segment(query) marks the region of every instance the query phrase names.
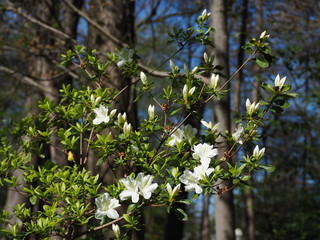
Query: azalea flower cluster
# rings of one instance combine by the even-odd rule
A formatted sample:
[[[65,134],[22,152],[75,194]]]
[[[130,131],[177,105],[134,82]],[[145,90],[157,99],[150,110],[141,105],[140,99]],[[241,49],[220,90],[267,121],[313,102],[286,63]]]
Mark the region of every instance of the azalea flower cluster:
[[[144,175],[144,173],[139,173],[135,179],[129,176],[120,180],[120,182],[124,185],[125,189],[119,194],[120,200],[124,201],[130,199],[132,203],[137,203],[140,199],[140,195],[145,199],[150,199],[152,194],[157,188],[158,184],[153,182],[154,177],[150,175]],[[101,197],[96,198],[95,201],[97,209],[96,213],[94,218],[102,220],[107,216],[108,218],[115,219],[119,218],[119,213],[114,209],[120,207],[119,200],[115,198],[111,198],[108,193],[104,193]]]
[[[194,190],[197,194],[201,194],[203,190],[200,185],[200,181],[207,177],[212,173],[214,172],[214,168],[210,168],[210,163],[212,158],[216,156],[218,153],[217,149],[215,149],[210,145],[206,143],[200,143],[196,145],[195,145],[193,149],[193,153],[192,155],[195,160],[200,160],[201,164],[195,167],[193,171],[193,172],[187,169],[183,172],[183,173],[179,178],[179,179],[185,186],[185,190],[190,192]]]

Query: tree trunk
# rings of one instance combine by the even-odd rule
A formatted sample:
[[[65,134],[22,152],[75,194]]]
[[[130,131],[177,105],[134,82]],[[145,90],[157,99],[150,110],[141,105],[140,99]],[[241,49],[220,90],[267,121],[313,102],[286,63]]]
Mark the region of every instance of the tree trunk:
[[[101,54],[112,53],[124,46],[132,46],[135,40],[134,21],[134,1],[128,0],[110,0],[108,1],[94,0],[89,1],[89,17],[105,30],[110,33],[111,37],[105,34],[95,26],[89,24],[88,29],[88,47],[90,48],[97,49]],[[117,109],[118,114],[126,112],[127,116],[127,121],[132,124],[133,128],[137,128],[137,105],[133,101],[135,97],[135,93],[134,86],[132,86],[132,79],[124,77],[121,73],[120,69],[116,66],[108,67],[108,76],[102,79],[101,85],[106,88],[111,88],[120,91],[126,88],[126,90],[121,93],[113,104],[113,108]],[[124,176],[125,170],[121,168],[116,171],[113,171],[111,166],[113,162],[103,164],[97,169],[95,159],[93,158],[87,160],[90,169],[95,169],[95,173],[99,172],[103,179],[103,183],[110,184],[115,182]],[[133,239],[144,240],[144,229],[142,228],[139,233],[133,233]],[[107,240],[113,236],[105,232],[104,236]],[[127,210],[123,207],[120,211],[124,212]],[[141,222],[143,222],[143,214],[141,217]],[[133,171],[133,169],[128,169],[129,171]],[[117,38],[117,42],[113,40]]]
[[[228,42],[227,19],[227,5],[228,1],[220,0],[211,1],[210,11],[211,13],[211,26],[217,30],[213,35],[213,40],[215,47],[215,65],[220,65],[224,67],[223,73],[226,77],[229,75],[228,71],[229,67],[228,60]],[[235,237],[234,232],[234,221],[233,198],[233,194],[231,190],[221,195],[215,195],[215,212],[216,234],[216,240],[234,240]],[[214,119],[221,124],[219,129],[221,132],[230,131],[230,96],[226,95],[219,101],[214,101]],[[218,157],[222,158],[228,149],[225,147],[219,147]],[[225,182],[219,181],[218,183],[220,188],[230,187],[230,182]],[[224,79],[221,82],[222,85],[228,79]],[[226,89],[230,88],[228,83]]]
[[[210,197],[212,196],[208,195],[203,197],[203,207],[201,221],[200,237],[199,240],[209,240],[211,239],[210,234],[210,230],[209,223],[210,225],[209,213]]]
[[[255,240],[255,228],[253,198],[253,193],[251,189],[245,189],[244,192],[245,209],[246,221],[246,226],[244,230],[245,236],[246,234],[246,239],[251,240]],[[253,85],[252,96],[252,102],[258,102],[260,97],[260,81],[261,69],[258,65],[254,64],[253,71],[255,74]],[[262,4],[262,0],[257,0],[256,3],[256,19],[257,23],[256,27],[257,37],[263,30],[263,19]],[[252,182],[253,178],[250,182],[251,184]]]

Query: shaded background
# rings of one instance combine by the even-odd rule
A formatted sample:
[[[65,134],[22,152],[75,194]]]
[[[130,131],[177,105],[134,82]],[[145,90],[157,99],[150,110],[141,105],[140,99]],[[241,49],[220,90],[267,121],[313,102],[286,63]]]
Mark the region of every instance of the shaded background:
[[[320,91],[319,87],[320,67],[320,3],[316,0],[267,0],[200,1],[186,0],[122,0],[114,1],[92,0],[33,0],[11,1],[1,0],[0,6],[0,117],[3,125],[10,119],[19,119],[28,114],[37,112],[37,101],[46,96],[58,102],[58,90],[62,84],[71,83],[75,88],[86,81],[80,71],[60,66],[61,54],[78,43],[97,49],[102,55],[125,46],[134,47],[141,59],[141,65],[153,69],[161,66],[156,70],[165,71],[169,69],[167,61],[178,48],[174,45],[167,45],[168,34],[174,26],[183,28],[194,25],[194,21],[203,9],[211,9],[220,2],[225,8],[223,16],[216,12],[211,13],[219,18],[214,23],[212,16],[210,24],[216,28],[218,39],[213,39],[217,48],[220,43],[228,43],[228,55],[224,57],[225,74],[230,75],[243,63],[248,56],[240,46],[253,37],[257,37],[266,29],[270,37],[272,51],[275,56],[274,62],[268,69],[262,69],[250,62],[237,76],[231,84],[230,108],[226,109],[232,119],[240,111],[247,97],[256,101],[263,96],[256,86],[263,80],[272,82],[276,75],[287,76],[287,80],[300,95],[282,115],[270,115],[269,120],[262,133],[263,143],[267,149],[264,161],[275,165],[277,169],[272,175],[264,172],[256,173],[253,177],[251,189],[234,189],[232,215],[234,222],[231,227],[242,229],[243,239],[288,240],[318,239],[320,228],[320,190],[318,185],[320,179],[319,150],[319,117]],[[216,226],[215,213],[217,218],[221,217],[219,210],[214,208],[213,197],[199,198],[187,211],[190,215],[190,221],[183,224],[170,220],[170,216],[165,216],[165,209],[145,209],[145,232],[138,239],[215,239]],[[218,52],[196,45],[191,45],[174,57],[174,62],[182,68],[185,62],[191,69],[201,62],[203,51]],[[149,104],[146,98],[135,106],[128,106],[128,94],[119,103],[120,112],[127,111],[131,123],[139,122],[139,109],[145,109]],[[104,86],[121,88],[132,80],[122,78],[119,72],[114,71]],[[203,110],[207,121],[216,117],[213,103]],[[218,35],[223,22],[226,22],[226,40]],[[51,148],[51,160],[59,162],[61,156]],[[171,229],[179,229],[183,235],[173,237]],[[6,207],[5,198],[1,198],[1,206]],[[231,235],[217,240],[235,239]]]

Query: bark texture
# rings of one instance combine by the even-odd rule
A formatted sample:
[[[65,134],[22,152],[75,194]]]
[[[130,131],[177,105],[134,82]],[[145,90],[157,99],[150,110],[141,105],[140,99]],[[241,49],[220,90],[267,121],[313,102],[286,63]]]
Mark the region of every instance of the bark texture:
[[[215,52],[215,60],[214,64],[223,66],[224,68],[222,72],[225,76],[229,76],[228,52],[228,48],[227,9],[228,1],[222,0],[215,0],[210,2],[211,21],[211,25],[216,31],[213,35],[213,40],[215,47],[214,54]],[[234,229],[234,221],[233,198],[233,194],[231,190],[220,195],[215,195],[215,212],[216,234],[216,240],[235,240]],[[220,124],[220,132],[230,131],[230,96],[226,95],[219,101],[214,101],[214,117]],[[220,147],[218,157],[221,158],[228,149],[225,147]],[[219,181],[219,188],[229,187],[231,183]],[[222,78],[221,84],[225,83],[227,79]],[[229,88],[228,83],[225,89]]]

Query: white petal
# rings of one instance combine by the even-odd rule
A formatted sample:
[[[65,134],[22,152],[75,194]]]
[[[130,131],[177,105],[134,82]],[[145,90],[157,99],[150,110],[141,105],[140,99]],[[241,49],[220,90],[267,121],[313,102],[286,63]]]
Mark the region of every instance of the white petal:
[[[116,219],[119,218],[119,215],[117,211],[113,209],[109,209],[106,214],[107,214],[108,217],[112,219]]]

